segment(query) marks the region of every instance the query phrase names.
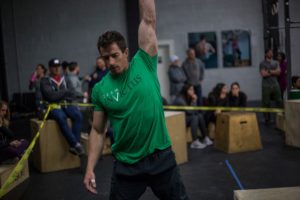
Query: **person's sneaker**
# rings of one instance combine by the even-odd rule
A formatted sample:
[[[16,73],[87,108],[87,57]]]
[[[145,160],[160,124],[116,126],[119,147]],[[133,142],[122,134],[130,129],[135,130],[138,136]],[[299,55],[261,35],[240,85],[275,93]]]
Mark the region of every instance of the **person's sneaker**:
[[[207,136],[206,136],[203,141],[205,145],[206,143],[207,147],[208,145],[212,145],[213,143],[209,137]]]
[[[207,146],[203,143],[201,143],[198,139],[194,141],[193,141],[190,146],[190,148],[195,149],[202,149],[206,147]]]
[[[77,145],[74,147],[70,147],[69,151],[73,154],[76,155],[81,156],[85,154],[85,152],[82,146],[81,145]]]

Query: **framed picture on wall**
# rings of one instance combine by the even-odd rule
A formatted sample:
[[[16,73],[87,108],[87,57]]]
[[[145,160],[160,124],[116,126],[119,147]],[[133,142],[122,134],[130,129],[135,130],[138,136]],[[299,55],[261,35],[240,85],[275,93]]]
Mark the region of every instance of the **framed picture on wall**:
[[[217,68],[218,66],[217,51],[217,47],[216,32],[195,32],[191,33],[188,33],[188,42],[189,48],[193,48],[195,49],[196,57],[200,59],[204,62],[205,66],[206,69]]]
[[[245,30],[231,30],[229,31],[222,31],[221,35],[222,39],[222,43],[223,61],[224,67],[238,67],[251,66],[251,57],[250,36],[250,32]]]

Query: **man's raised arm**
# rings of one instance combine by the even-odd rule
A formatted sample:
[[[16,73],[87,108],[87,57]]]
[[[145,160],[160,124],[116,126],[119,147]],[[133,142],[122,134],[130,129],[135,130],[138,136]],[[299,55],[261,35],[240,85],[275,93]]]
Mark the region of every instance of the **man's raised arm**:
[[[153,0],[139,0],[139,2],[141,21],[139,27],[138,34],[138,38],[139,48],[143,49],[146,52],[151,56],[152,56],[156,55],[158,50],[156,32],[156,20],[155,1]]]

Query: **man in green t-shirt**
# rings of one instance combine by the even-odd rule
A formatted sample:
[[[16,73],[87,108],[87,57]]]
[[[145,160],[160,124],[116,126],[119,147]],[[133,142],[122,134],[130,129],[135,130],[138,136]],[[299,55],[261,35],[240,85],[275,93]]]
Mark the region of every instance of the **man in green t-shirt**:
[[[161,199],[188,199],[186,192],[179,173],[174,154],[171,149],[171,142],[166,128],[157,73],[157,54],[158,48],[155,27],[156,17],[154,0],[139,0],[141,19],[138,32],[138,37],[139,49],[129,64],[128,61],[128,50],[124,38],[119,32],[113,31],[106,32],[99,37],[98,44],[98,49],[108,68],[109,72],[102,80],[94,86],[92,93],[92,100],[95,107],[93,117],[93,124],[89,139],[89,150],[88,161],[84,183],[88,191],[97,194],[94,168],[101,153],[106,130],[106,121],[109,120],[112,126],[114,135],[114,142],[112,146],[112,151],[116,159],[114,163],[110,195],[110,199],[138,199],[145,191],[149,185],[156,196]]]

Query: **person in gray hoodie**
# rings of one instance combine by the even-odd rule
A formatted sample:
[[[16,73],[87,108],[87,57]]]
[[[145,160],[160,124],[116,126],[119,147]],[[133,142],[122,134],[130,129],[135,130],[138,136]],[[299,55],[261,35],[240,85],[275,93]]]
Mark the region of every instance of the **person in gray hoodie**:
[[[195,55],[195,51],[193,48],[189,48],[186,52],[187,56],[186,60],[183,62],[182,66],[184,71],[187,78],[187,83],[192,85],[193,86],[197,96],[197,105],[199,106],[203,105],[202,94],[202,84],[201,86],[204,76],[204,70],[205,66],[203,62],[199,59],[197,59]]]
[[[168,71],[168,75],[170,83],[170,89],[171,101],[173,102],[178,94],[179,94],[183,87],[187,79],[185,74],[181,66],[180,65],[180,61],[178,57],[179,56],[173,55],[170,58],[171,63],[169,68]]]

